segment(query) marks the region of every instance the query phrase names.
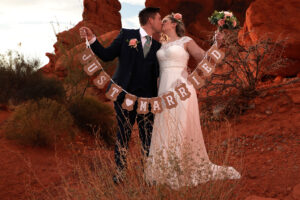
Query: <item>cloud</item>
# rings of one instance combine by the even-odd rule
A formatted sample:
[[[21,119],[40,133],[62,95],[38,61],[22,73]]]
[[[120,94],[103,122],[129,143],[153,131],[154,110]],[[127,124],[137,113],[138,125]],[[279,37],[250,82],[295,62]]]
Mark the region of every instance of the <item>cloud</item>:
[[[17,49],[27,55],[37,57],[41,59],[43,65],[48,63],[48,59],[45,55],[46,52],[53,52],[54,50],[53,45],[56,41],[55,33],[64,31],[72,27],[80,21],[82,20],[83,0],[53,0],[49,1],[33,0],[9,0],[0,5],[0,28],[1,32],[0,43],[1,44],[0,53],[4,53],[7,49]],[[138,13],[145,5],[145,0],[119,0],[122,4],[122,8],[121,12],[122,16],[122,23],[124,28],[139,28]],[[23,43],[21,47],[17,46],[19,42]]]
[[[144,6],[145,4],[145,0],[119,0],[121,4],[122,3],[126,3],[134,5],[140,5]]]
[[[125,28],[138,28],[140,27],[139,20],[137,16],[132,16],[134,17],[123,18],[122,21],[122,27]]]
[[[41,59],[43,65],[47,63],[48,59],[45,55],[46,52],[54,52],[53,44],[57,41],[54,32],[61,32],[70,28],[82,20],[82,11],[83,9],[82,0],[63,0],[65,1],[57,0],[46,1],[36,0],[30,0],[30,3],[23,0],[9,0],[2,4],[0,8],[0,27],[1,33],[0,42],[1,46],[0,53],[4,53],[7,49],[16,49],[28,56],[37,57]],[[23,43],[21,47],[17,46],[19,42]]]

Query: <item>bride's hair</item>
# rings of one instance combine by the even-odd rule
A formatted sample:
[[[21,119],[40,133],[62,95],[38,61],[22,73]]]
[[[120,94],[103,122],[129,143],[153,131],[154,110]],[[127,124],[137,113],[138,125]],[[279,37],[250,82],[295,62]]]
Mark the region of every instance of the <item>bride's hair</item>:
[[[166,17],[170,19],[172,23],[176,23],[177,24],[176,27],[176,34],[180,37],[184,36],[185,32],[185,27],[181,17],[181,16],[180,14],[180,19],[178,19],[175,17],[177,14],[172,13],[166,16]]]

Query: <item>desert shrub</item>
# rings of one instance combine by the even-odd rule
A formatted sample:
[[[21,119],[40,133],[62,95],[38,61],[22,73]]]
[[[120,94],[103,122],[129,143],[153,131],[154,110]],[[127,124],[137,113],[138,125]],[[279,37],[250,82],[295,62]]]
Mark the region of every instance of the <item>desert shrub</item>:
[[[248,32],[243,35],[238,36],[239,30],[235,30],[225,32],[225,37],[221,48],[225,53],[225,59],[215,67],[221,68],[210,76],[206,78],[206,84],[201,89],[202,96],[199,100],[203,103],[201,109],[201,113],[206,113],[207,115],[203,115],[202,120],[208,121],[211,120],[222,120],[225,118],[235,117],[243,113],[252,106],[249,105],[250,100],[259,95],[258,87],[264,77],[272,71],[280,69],[286,65],[287,59],[283,57],[283,54],[285,46],[285,40],[272,41],[270,38],[261,36],[256,43],[245,45],[240,42],[240,38],[247,37]]]
[[[75,132],[72,126],[73,124],[73,119],[71,115],[68,111],[63,104],[61,104],[54,100],[44,98],[38,101],[29,100],[25,103],[18,106],[12,116],[5,125],[5,134],[8,139],[12,139],[16,140],[22,144],[33,146],[52,147],[58,139],[64,137],[64,139],[73,139]]]
[[[100,72],[96,72],[92,77],[89,77],[83,69],[84,67],[79,61],[77,55],[83,52],[86,47],[78,48],[72,48],[77,46],[79,42],[82,42],[82,40],[78,41],[78,37],[74,35],[70,35],[68,44],[59,41],[57,44],[58,51],[63,55],[60,59],[60,68],[64,69],[66,76],[63,81],[65,87],[66,93],[66,101],[69,102],[73,101],[73,99],[83,97],[89,88],[97,88],[92,81],[94,76],[95,78]],[[95,56],[105,71],[107,73],[112,76],[116,68],[118,60],[117,58],[112,61],[106,62],[103,61],[96,56]],[[99,38],[100,43],[104,46],[108,46],[110,44],[108,39],[102,40]]]
[[[25,59],[23,55],[17,52],[10,51],[5,55],[0,55],[0,103],[6,103],[10,100],[17,104],[18,104],[31,99],[40,99],[44,97],[58,100],[62,100],[65,95],[65,91],[61,81],[57,80],[53,78],[48,78],[43,75],[38,69],[40,66],[40,61],[36,59]]]
[[[115,134],[116,124],[113,109],[108,105],[104,103],[99,101],[92,97],[84,97],[82,98],[77,98],[72,101],[69,106],[69,112],[73,115],[75,122],[80,128],[88,131],[96,136],[100,136],[108,145],[114,144],[115,138]]]

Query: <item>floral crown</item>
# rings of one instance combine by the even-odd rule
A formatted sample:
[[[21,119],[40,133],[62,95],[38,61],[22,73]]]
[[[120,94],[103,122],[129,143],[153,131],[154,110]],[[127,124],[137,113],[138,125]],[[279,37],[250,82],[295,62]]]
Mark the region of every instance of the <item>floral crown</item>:
[[[179,13],[171,13],[171,17],[180,22],[182,22],[182,15]]]

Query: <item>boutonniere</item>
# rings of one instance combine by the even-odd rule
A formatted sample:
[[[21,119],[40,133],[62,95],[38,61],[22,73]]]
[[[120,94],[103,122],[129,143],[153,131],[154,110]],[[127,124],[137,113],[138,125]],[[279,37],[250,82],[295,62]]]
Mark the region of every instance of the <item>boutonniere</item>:
[[[135,48],[138,52],[137,46],[139,42],[140,43],[140,41],[139,41],[135,38],[134,38],[129,41],[127,39],[128,44],[129,42],[128,47],[129,45],[131,48]]]

